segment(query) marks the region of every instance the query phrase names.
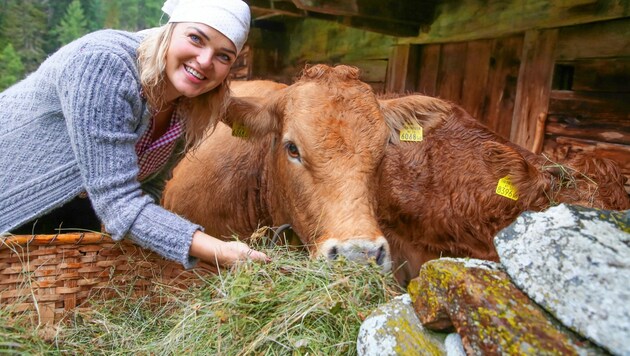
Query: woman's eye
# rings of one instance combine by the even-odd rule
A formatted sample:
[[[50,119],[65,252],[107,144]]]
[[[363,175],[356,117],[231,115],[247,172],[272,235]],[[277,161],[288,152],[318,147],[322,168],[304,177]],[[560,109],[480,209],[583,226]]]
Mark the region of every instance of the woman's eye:
[[[300,158],[300,154],[298,149],[296,145],[294,143],[290,142],[289,141],[286,145],[286,148],[288,153],[291,158],[298,159]]]
[[[229,55],[223,54],[219,54],[217,57],[224,63],[230,63],[231,61],[231,57]]]
[[[201,38],[199,36],[192,34],[190,35],[189,36],[189,37],[192,41],[196,43],[200,43],[201,42]]]

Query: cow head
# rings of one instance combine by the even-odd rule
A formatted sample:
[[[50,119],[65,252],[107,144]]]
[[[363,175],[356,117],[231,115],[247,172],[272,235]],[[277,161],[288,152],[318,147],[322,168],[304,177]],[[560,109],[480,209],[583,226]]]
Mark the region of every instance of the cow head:
[[[352,67],[318,65],[305,69],[301,78],[291,86],[252,97],[238,97],[233,99],[227,111],[226,124],[246,127],[253,137],[271,137],[270,151],[265,165],[266,199],[274,224],[290,223],[313,256],[334,259],[342,255],[351,260],[373,260],[387,270],[391,265],[390,249],[377,222],[376,209],[377,171],[388,144],[398,140],[398,130],[405,125],[421,122],[425,128],[430,128],[431,124],[441,119],[445,110],[443,102],[430,97],[416,96],[386,100],[379,100],[368,85],[360,81],[358,69]]]
[[[392,266],[389,247],[377,223],[375,193],[377,186],[375,172],[383,156],[390,134],[378,102],[370,87],[358,79],[358,71],[352,67],[339,66],[334,68],[319,65],[305,69],[301,79],[292,85],[262,98],[244,97],[234,99],[228,109],[228,125],[244,125],[252,136],[271,136],[270,150],[265,166],[267,203],[274,223],[289,223],[313,256],[334,259],[342,255],[351,260],[373,260],[387,271]]]

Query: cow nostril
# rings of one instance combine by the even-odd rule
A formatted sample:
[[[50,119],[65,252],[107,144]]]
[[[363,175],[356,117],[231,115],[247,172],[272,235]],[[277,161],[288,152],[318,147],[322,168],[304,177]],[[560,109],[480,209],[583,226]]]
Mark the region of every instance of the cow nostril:
[[[385,249],[383,245],[382,245],[377,249],[370,252],[369,253],[369,257],[374,259],[377,265],[381,266],[384,262],[385,256]]]
[[[331,260],[336,260],[338,256],[338,250],[336,246],[334,246],[329,250],[328,255],[328,259]]]

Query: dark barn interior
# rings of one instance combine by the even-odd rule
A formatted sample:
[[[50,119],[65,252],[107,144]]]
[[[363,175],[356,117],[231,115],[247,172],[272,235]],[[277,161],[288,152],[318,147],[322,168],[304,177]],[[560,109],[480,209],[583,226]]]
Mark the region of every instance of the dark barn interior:
[[[305,64],[317,63],[354,65],[362,70],[362,80],[370,84],[378,92],[418,92],[452,101],[462,106],[481,122],[504,137],[535,152],[542,152],[553,161],[569,158],[580,152],[587,152],[616,161],[630,182],[630,3],[624,1],[576,0],[553,2],[537,0],[504,1],[460,0],[384,1],[360,0],[248,0],[252,10],[252,28],[246,50],[234,74],[235,79],[270,79],[290,84]],[[630,193],[630,183],[626,182],[626,190]]]

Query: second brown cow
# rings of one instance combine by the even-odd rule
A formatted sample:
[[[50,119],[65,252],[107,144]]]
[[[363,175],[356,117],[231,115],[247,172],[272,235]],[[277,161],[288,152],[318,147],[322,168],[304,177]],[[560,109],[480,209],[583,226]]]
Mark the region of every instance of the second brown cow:
[[[226,121],[247,133],[248,138],[234,137],[227,125],[220,124],[201,146],[179,164],[165,190],[164,206],[204,226],[211,235],[224,238],[235,234],[247,239],[259,226],[290,224],[314,257],[334,259],[341,256],[354,260],[373,260],[387,270],[393,268],[402,285],[415,276],[423,262],[442,256],[463,256],[494,260],[498,258],[492,242],[494,235],[526,210],[541,210],[561,202],[619,210],[630,208],[630,200],[623,187],[624,179],[612,161],[584,157],[561,166],[510,143],[491,132],[456,105],[431,97],[412,95],[380,100],[360,78],[354,67],[317,65],[306,69],[297,82],[289,86],[268,82],[243,83],[233,89],[238,97],[230,104]]]

